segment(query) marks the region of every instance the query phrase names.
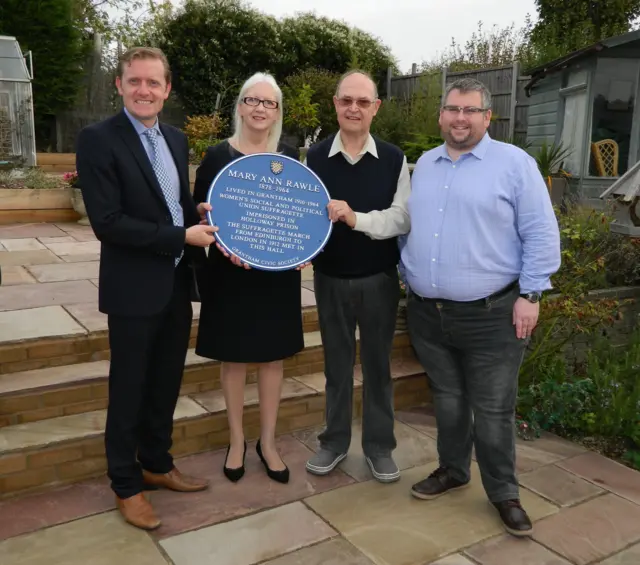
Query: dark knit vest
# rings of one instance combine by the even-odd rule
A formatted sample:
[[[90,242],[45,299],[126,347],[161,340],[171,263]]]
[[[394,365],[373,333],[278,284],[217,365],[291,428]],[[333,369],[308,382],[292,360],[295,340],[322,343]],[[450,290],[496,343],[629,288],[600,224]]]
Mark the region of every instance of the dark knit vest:
[[[320,177],[333,199],[346,201],[355,212],[367,213],[376,210],[384,210],[390,207],[396,192],[404,155],[398,147],[374,137],[378,155],[378,159],[369,153],[365,153],[357,164],[353,165],[346,161],[341,152],[329,158],[329,153],[335,134],[310,148],[307,155],[307,165]],[[343,222],[336,222],[329,240],[323,251],[313,260],[314,270],[330,276],[341,278],[358,278],[396,269],[399,261],[399,253],[396,237],[383,240],[374,240],[364,233],[353,230]]]

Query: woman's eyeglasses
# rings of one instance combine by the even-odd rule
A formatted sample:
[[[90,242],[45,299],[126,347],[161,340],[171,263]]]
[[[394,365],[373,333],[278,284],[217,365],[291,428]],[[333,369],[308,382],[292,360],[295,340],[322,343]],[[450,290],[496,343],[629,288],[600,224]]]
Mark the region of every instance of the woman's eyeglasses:
[[[367,109],[375,102],[365,98],[354,99],[349,97],[341,97],[343,98],[338,98],[338,102],[341,107],[350,107],[353,105],[354,101],[358,107],[362,109]]]
[[[265,100],[253,97],[246,97],[242,99],[244,103],[249,106],[256,107],[262,103],[266,109],[276,109],[279,107],[279,103],[277,101],[265,99]]]

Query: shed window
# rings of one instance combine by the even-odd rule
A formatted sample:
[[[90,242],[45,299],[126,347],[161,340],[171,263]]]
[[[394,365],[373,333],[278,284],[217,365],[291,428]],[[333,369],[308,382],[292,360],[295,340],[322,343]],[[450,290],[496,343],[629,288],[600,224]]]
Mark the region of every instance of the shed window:
[[[632,139],[632,125],[638,85],[638,74],[640,67],[640,61],[636,59],[599,58],[593,84],[593,106],[590,154],[589,175],[600,177],[618,177],[625,173],[630,165],[635,162]]]

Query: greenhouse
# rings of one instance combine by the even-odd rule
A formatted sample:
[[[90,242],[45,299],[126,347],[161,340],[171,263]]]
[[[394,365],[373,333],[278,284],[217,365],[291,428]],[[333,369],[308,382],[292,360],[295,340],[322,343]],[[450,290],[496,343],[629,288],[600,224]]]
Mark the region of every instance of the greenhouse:
[[[29,66],[15,37],[7,36],[0,36],[0,169],[24,166],[28,167],[36,165],[36,155],[32,87],[33,70],[30,56],[28,52]]]

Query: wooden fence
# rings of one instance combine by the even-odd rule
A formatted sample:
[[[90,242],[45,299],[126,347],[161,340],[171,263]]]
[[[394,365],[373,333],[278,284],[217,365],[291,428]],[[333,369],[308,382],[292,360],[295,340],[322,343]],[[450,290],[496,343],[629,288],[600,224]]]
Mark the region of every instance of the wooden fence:
[[[516,62],[510,65],[494,68],[475,69],[466,71],[450,72],[445,68],[439,73],[431,74],[417,73],[415,64],[411,74],[393,77],[390,71],[387,76],[387,86],[386,90],[388,98],[407,99],[421,90],[438,87],[439,96],[443,96],[447,86],[456,80],[464,78],[474,78],[484,83],[492,94],[493,119],[488,131],[494,139],[522,143],[526,140],[527,130],[529,100],[525,93],[524,88],[530,77],[520,75],[520,64]]]

